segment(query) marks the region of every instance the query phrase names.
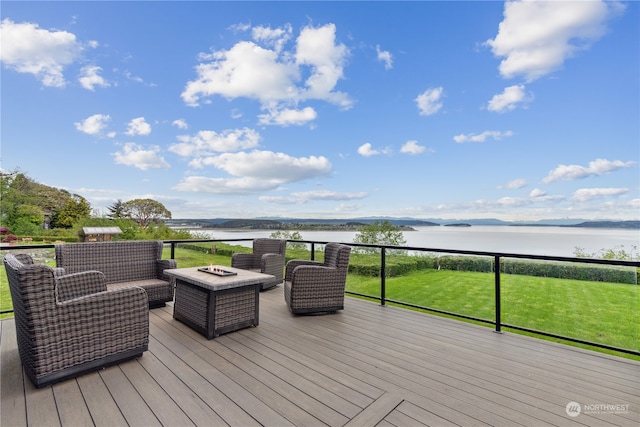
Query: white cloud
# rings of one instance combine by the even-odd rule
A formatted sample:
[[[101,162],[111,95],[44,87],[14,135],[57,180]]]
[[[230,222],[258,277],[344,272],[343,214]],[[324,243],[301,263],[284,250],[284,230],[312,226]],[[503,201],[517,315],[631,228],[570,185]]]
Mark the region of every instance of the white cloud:
[[[146,122],[144,117],[140,117],[131,120],[128,125],[128,129],[125,133],[128,135],[143,135],[145,136],[151,134],[151,126]]]
[[[624,162],[619,160],[611,161],[604,159],[597,159],[590,162],[587,167],[578,165],[560,165],[553,170],[543,179],[543,183],[549,183],[560,180],[573,181],[573,180],[585,178],[591,176],[598,176],[606,174],[622,168],[628,168],[633,166],[637,163],[632,161]]]
[[[322,156],[313,156],[296,158],[283,153],[255,150],[251,152],[226,153],[203,159],[199,162],[204,166],[211,166],[225,171],[234,176],[249,177],[268,180],[275,180],[281,183],[295,182],[316,177],[326,176],[331,172],[332,166],[328,159]]]
[[[454,141],[458,143],[473,142],[485,142],[488,138],[492,138],[495,140],[500,140],[506,137],[511,137],[514,133],[511,131],[503,131],[505,132],[497,131],[485,131],[480,134],[462,134],[454,136]]]
[[[387,147],[384,148],[379,150],[375,149],[373,149],[372,145],[369,143],[365,143],[358,148],[357,151],[359,154],[365,157],[368,157],[381,154],[391,154],[391,149]]]
[[[39,28],[38,24],[28,23],[15,23],[9,19],[4,19],[0,25],[0,60],[6,67],[20,73],[26,73],[34,75],[44,86],[63,87],[66,83],[63,73],[64,69],[78,60],[81,56],[83,48],[74,34],[64,31],[51,31]]]
[[[182,130],[188,129],[188,125],[186,121],[183,119],[177,119],[172,122],[172,125],[177,127],[180,129],[184,129]]]
[[[585,202],[590,201],[594,199],[615,196],[623,195],[628,193],[629,189],[625,188],[586,188],[584,189],[580,189],[575,192],[572,199],[579,202]]]
[[[400,152],[403,153],[414,155],[416,155],[424,152],[427,149],[423,146],[421,146],[414,140],[409,140],[401,147]]]
[[[432,115],[436,113],[441,109],[443,105],[441,99],[443,95],[443,90],[442,86],[437,88],[432,88],[428,89],[417,97],[415,100],[420,111],[420,115],[426,115],[424,116]]]
[[[377,55],[377,59],[385,64],[385,69],[389,70],[389,69],[393,68],[393,59],[391,54],[389,51],[385,51],[381,50],[379,45],[377,45],[376,48]]]
[[[159,147],[153,147],[146,149],[134,143],[126,143],[120,152],[113,153],[114,157],[116,163],[128,166],[132,166],[142,170],[155,169],[169,169],[170,165],[165,161],[163,157],[159,155],[160,149]]]
[[[605,22],[613,14],[622,8],[619,2],[591,1],[506,1],[504,9],[504,18],[499,27],[498,33],[495,38],[486,41],[495,56],[504,58],[498,67],[503,78],[511,78],[522,74],[529,82],[535,80],[556,70],[562,66],[565,60],[580,51],[588,49],[592,43],[601,38],[605,32]]]
[[[74,123],[77,130],[85,133],[91,135],[95,135],[100,134],[102,130],[106,128],[107,124],[112,118],[108,115],[98,114],[94,114],[83,121]]]
[[[528,184],[526,180],[524,179],[516,179],[511,181],[506,184],[506,188],[511,189],[518,189],[526,187]]]
[[[513,110],[520,104],[531,102],[534,98],[530,93],[528,97],[525,93],[525,85],[514,85],[505,88],[503,93],[495,95],[492,98],[488,103],[487,110],[500,113]]]
[[[283,153],[277,153],[266,151],[255,151],[248,153],[244,152],[223,154],[219,156],[200,159],[196,162],[203,166],[211,166],[229,173],[234,178],[212,178],[201,176],[191,176],[184,179],[173,188],[180,191],[203,192],[221,194],[249,194],[260,193],[278,188],[280,185],[328,175],[331,171],[333,165],[323,156],[318,157],[314,156],[297,158],[289,156]]]
[[[194,136],[183,135],[177,137],[181,142],[173,145],[169,147],[169,151],[173,152],[181,156],[198,156],[209,155],[214,153],[236,151],[254,148],[258,146],[261,137],[257,131],[247,128],[241,129],[233,129],[225,130],[220,133],[213,131],[200,131]]]
[[[78,80],[83,88],[93,91],[95,90],[95,86],[105,87],[109,87],[110,83],[106,81],[103,77],[99,75],[99,72],[102,71],[102,68],[98,66],[86,66],[81,69],[81,74]]]
[[[259,100],[263,109],[270,111],[270,116],[262,116],[263,120],[286,117],[291,111],[288,107],[309,100],[322,100],[335,104],[342,108],[351,108],[352,102],[348,95],[335,90],[338,81],[344,77],[343,70],[344,64],[349,52],[345,45],[336,43],[335,34],[335,25],[329,24],[316,28],[308,26],[302,29],[295,42],[295,50],[285,50],[284,46],[291,35],[290,25],[275,29],[263,27],[255,27],[252,33],[255,41],[242,41],[237,43],[228,50],[221,50],[199,56],[202,61],[196,68],[197,76],[195,80],[188,82],[181,96],[186,105],[198,106],[202,99],[218,95],[230,100],[243,97]],[[310,110],[300,109],[308,120]],[[283,123],[290,124],[285,118]]]
[[[310,107],[306,107],[300,110],[292,109],[273,110],[266,114],[258,115],[259,123],[265,125],[278,125],[282,126],[297,125],[303,125],[316,119],[317,115],[316,111]]]
[[[538,198],[546,196],[547,194],[546,192],[540,189],[536,188],[530,192],[529,197],[534,198]]]

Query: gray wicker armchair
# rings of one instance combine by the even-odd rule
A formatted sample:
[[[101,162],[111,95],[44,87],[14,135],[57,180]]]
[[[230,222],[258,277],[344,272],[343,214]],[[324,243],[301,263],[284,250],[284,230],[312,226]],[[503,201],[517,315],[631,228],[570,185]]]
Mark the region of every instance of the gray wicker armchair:
[[[303,314],[327,312],[333,312],[344,309],[344,294],[351,248],[350,246],[336,243],[325,244],[324,263],[307,260],[292,260],[287,263],[285,271],[285,287],[284,292],[285,300],[291,312],[295,314]]]
[[[147,295],[144,289],[135,287],[107,290],[104,275],[96,270],[54,277],[54,270],[46,265],[33,263],[29,256],[22,254],[15,255],[7,254],[3,258],[13,305],[19,354],[26,374],[38,388],[61,381],[129,359],[141,356],[148,349],[149,335],[149,312]]]
[[[276,239],[262,238],[253,240],[253,253],[236,253],[232,254],[231,266],[237,268],[251,270],[275,276],[274,280],[262,284],[261,291],[272,288],[283,282],[286,250],[286,240],[282,239]]]

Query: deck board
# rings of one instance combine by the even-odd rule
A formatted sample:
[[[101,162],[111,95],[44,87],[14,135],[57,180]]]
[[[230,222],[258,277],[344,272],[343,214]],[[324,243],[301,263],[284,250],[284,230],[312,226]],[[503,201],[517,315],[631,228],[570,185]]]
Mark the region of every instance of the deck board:
[[[0,321],[0,356],[1,426],[73,425],[266,426],[477,426],[613,425],[630,427],[640,422],[640,363],[630,360],[509,333],[497,334],[489,328],[350,298],[345,299],[345,311],[323,316],[292,316],[285,305],[281,286],[260,294],[260,325],[208,340],[172,317],[172,304],[150,311],[150,347],[142,357],[39,390],[22,375],[12,319]],[[569,418],[564,409],[571,400],[585,404],[609,404],[630,405],[623,413],[588,413]]]

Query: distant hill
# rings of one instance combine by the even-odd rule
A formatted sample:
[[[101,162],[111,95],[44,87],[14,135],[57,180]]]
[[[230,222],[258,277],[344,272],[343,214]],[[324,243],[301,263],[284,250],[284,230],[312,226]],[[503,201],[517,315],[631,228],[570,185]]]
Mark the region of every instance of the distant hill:
[[[587,221],[579,224],[571,225],[567,227],[577,227],[600,228],[607,228],[630,229],[640,229],[640,221]]]

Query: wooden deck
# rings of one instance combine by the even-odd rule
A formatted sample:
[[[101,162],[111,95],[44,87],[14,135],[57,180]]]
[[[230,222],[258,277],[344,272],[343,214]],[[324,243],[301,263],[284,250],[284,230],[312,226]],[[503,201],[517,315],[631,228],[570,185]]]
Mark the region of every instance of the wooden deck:
[[[288,313],[280,287],[261,293],[260,326],[224,335],[209,341],[172,318],[172,306],[151,310],[150,350],[141,358],[39,390],[22,375],[16,343],[13,319],[0,321],[0,426],[180,426],[326,426],[451,426],[542,426],[546,425],[631,426],[640,422],[640,363],[518,335],[493,333],[491,329],[347,297],[345,310],[333,315],[297,317]],[[582,413],[572,418],[566,413],[569,402],[578,402]]]

